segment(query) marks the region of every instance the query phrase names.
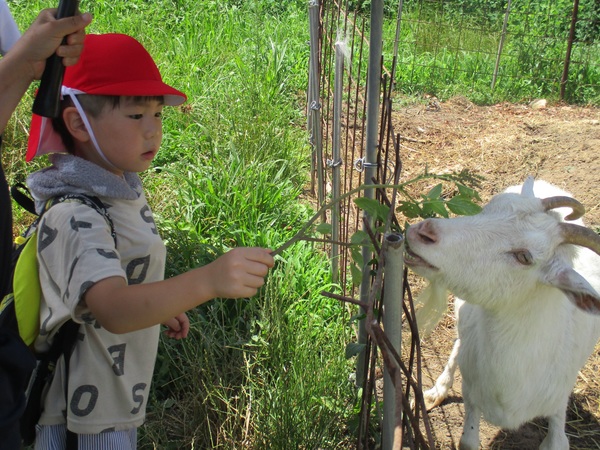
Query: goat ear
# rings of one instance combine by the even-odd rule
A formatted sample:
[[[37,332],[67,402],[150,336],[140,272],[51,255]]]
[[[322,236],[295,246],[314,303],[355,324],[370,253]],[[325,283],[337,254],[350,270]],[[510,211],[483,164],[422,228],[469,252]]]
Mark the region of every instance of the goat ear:
[[[545,282],[561,290],[574,305],[586,312],[593,314],[600,315],[600,296],[596,290],[588,283],[586,279],[570,267],[566,266],[554,267],[547,272]]]
[[[533,176],[528,176],[522,185],[521,194],[522,195],[526,197],[534,197],[534,184],[535,180]]]

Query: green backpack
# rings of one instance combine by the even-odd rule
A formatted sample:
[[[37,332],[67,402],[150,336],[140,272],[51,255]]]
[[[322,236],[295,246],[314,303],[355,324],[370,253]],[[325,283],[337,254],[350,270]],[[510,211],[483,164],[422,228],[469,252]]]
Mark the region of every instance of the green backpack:
[[[16,238],[13,246],[11,266],[12,274],[8,291],[0,303],[0,329],[8,330],[18,334],[20,339],[36,358],[36,367],[30,377],[27,389],[25,393],[26,401],[25,410],[20,420],[21,437],[24,445],[31,445],[35,439],[35,427],[41,414],[42,399],[45,386],[51,380],[54,368],[59,357],[64,354],[68,372],[68,361],[78,335],[79,324],[69,320],[63,324],[57,333],[49,350],[41,354],[34,354],[33,345],[40,331],[39,315],[40,311],[41,290],[37,260],[37,228],[43,214],[54,205],[67,201],[76,201],[91,207],[105,218],[116,244],[116,235],[112,221],[105,207],[99,198],[82,194],[68,194],[48,200],[43,211],[22,235]],[[11,191],[16,201],[27,210],[35,214],[33,201],[14,186]],[[28,359],[31,355],[22,355]],[[25,186],[20,185],[21,190]]]

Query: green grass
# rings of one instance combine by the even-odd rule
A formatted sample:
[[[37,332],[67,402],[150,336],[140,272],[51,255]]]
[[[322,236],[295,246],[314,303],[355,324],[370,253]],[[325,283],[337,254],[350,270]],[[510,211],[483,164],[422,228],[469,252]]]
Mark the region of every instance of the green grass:
[[[559,100],[560,85],[565,57],[572,2],[560,0],[549,6],[549,2],[525,2],[513,4],[499,66],[495,88],[490,89],[501,35],[503,16],[502,8],[489,11],[487,16],[460,14],[460,3],[464,6],[469,2],[446,3],[443,12],[439,3],[407,5],[404,12],[398,56],[397,89],[406,94],[432,94],[444,99],[457,95],[464,96],[481,105],[504,101],[519,102],[536,98],[546,98],[553,101]],[[574,41],[564,100],[571,103],[600,105],[600,37],[597,30],[585,38]],[[385,64],[391,65],[396,24],[395,20],[388,20],[384,26],[384,50]],[[584,15],[578,26],[582,37],[593,22]],[[581,6],[581,13],[588,11],[590,5]]]
[[[161,443],[160,448],[237,448],[246,445],[250,448],[339,448],[336,444],[344,440],[348,393],[351,389],[346,378],[339,375],[349,370],[342,349],[347,337],[340,326],[344,321],[345,312],[340,305],[320,297],[317,290],[328,287],[328,275],[320,257],[309,247],[301,243],[290,256],[273,271],[261,296],[244,302],[214,301],[193,312],[194,332],[190,338],[178,343],[163,341],[157,368],[157,386],[151,418],[164,426],[146,428],[146,441]],[[164,446],[167,441],[172,447]]]

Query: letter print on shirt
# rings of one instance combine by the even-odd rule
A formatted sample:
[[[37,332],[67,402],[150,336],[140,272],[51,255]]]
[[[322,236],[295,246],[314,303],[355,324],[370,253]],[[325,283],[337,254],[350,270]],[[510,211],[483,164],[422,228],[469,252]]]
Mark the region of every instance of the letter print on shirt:
[[[72,216],[70,222],[71,227],[74,231],[78,232],[80,228],[91,229],[93,225],[89,222],[81,221],[77,221],[74,216]]]
[[[139,383],[132,387],[132,396],[134,401],[138,403],[138,406],[137,406],[131,410],[131,414],[138,414],[141,409],[144,402],[144,398],[143,394],[147,386],[146,383]]]
[[[83,385],[74,390],[70,403],[70,408],[73,414],[79,417],[83,417],[89,415],[95,407],[99,394],[98,387],[91,385]]]
[[[38,252],[42,251],[46,248],[53,243],[57,236],[58,232],[56,229],[51,228],[47,226],[44,220],[39,230],[38,243]]]
[[[158,232],[153,218],[152,213],[148,205],[144,205],[140,212],[140,215],[142,219],[143,220],[147,223],[151,224],[151,230],[153,234],[158,235]]]
[[[102,256],[103,256],[108,259],[117,259],[118,257],[115,251],[108,251],[101,249],[97,249],[97,252]]]
[[[129,262],[126,269],[126,273],[128,281],[128,284],[132,285],[135,284],[140,284],[144,282],[146,278],[148,269],[150,262],[150,255],[139,258],[134,259]]]
[[[114,362],[112,368],[115,375],[120,376],[124,375],[125,371],[124,370],[125,355],[126,345],[125,343],[121,344],[112,346],[107,349],[109,353],[110,353],[112,357]]]

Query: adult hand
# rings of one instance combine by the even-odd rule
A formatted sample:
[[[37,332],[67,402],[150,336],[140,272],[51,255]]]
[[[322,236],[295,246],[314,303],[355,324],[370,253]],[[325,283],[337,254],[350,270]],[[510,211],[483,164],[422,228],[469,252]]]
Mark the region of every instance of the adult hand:
[[[91,23],[92,19],[91,14],[87,13],[61,19],[55,19],[57,9],[46,9],[41,11],[36,19],[28,29],[7,54],[9,58],[20,58],[30,66],[29,76],[31,80],[41,78],[45,67],[46,59],[54,53],[63,58],[63,63],[66,67],[77,62],[83,48],[83,43],[85,35],[85,27]],[[66,37],[66,44],[62,43]]]

